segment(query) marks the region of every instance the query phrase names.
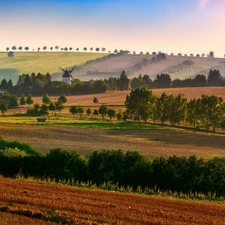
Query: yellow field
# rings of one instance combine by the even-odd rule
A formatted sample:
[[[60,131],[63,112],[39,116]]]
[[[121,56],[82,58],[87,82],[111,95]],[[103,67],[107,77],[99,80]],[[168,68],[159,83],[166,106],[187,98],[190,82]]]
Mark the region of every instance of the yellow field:
[[[150,196],[145,196],[134,194],[129,194],[117,193],[106,191],[96,190],[92,190],[56,185],[40,184],[29,182],[0,178],[0,224],[8,225],[15,224],[54,224],[53,221],[63,224],[107,225],[111,224],[116,225],[170,225],[188,225],[192,224],[205,225],[221,225],[225,224],[225,219],[224,214],[225,208],[225,204],[207,203],[196,201],[178,200],[169,198],[165,198]]]

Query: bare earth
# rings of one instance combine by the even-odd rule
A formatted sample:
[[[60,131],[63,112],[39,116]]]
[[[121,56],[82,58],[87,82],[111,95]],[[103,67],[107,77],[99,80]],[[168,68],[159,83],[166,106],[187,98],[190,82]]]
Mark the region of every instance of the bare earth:
[[[127,194],[96,190],[90,190],[83,188],[68,187],[57,185],[41,184],[0,178],[0,225],[23,224],[29,225],[38,224],[56,224],[45,219],[60,219],[66,224],[71,224],[98,225],[102,224],[107,225],[187,225],[225,225],[225,220],[224,214],[225,208],[225,204],[207,203],[196,201],[188,201],[150,196],[146,196],[134,194]]]

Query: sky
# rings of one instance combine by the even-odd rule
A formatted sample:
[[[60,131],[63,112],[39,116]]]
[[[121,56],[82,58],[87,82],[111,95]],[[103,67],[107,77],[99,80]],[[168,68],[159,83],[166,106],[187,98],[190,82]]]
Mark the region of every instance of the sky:
[[[39,47],[47,46],[49,48],[57,45],[61,48],[68,47],[83,49],[85,47],[102,48],[106,48],[106,51],[125,50],[138,53],[141,51],[144,53],[148,52],[159,51],[169,54],[207,54],[213,50],[216,57],[224,57],[225,51],[225,0],[112,0],[4,0],[0,0],[0,51],[5,51],[8,46],[11,49],[13,45],[27,47],[35,51]]]

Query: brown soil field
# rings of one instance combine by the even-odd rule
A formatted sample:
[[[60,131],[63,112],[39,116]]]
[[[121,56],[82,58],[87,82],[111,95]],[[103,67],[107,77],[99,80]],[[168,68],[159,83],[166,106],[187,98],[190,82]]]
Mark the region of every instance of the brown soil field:
[[[195,154],[196,156],[208,159],[215,157],[225,157],[225,139],[224,135],[214,134],[209,134],[180,129],[164,129],[160,127],[155,129],[131,130],[116,130],[92,128],[82,128],[70,126],[35,125],[19,124],[12,124],[0,123],[0,136],[8,140],[19,140],[28,143],[42,153],[46,153],[55,148],[61,148],[69,150],[73,150],[81,154],[87,155],[94,151],[98,151],[102,149],[120,149],[123,151],[137,151],[151,159],[162,156],[167,157],[173,155],[190,157],[188,156]]]
[[[111,91],[113,92],[108,92],[101,94],[82,95],[70,96],[66,96],[68,101],[65,104],[65,106],[73,105],[77,105],[86,106],[84,105],[93,106],[98,106],[103,103],[107,105],[124,105],[125,99],[126,101],[126,96],[130,94],[130,91]],[[225,87],[195,87],[191,88],[189,87],[187,88],[175,88],[155,89],[151,89],[153,93],[154,94],[159,96],[164,92],[170,95],[170,94],[177,95],[181,93],[182,94],[188,99],[196,98],[200,98],[202,94],[207,95],[215,95],[219,97],[222,97],[225,101]],[[33,97],[34,103],[42,103],[42,97]],[[93,100],[94,96],[98,98],[99,102],[98,104],[93,104]],[[60,96],[51,96],[51,100],[54,101]]]
[[[43,184],[25,181],[0,178],[0,225],[23,224],[29,225],[32,224],[56,224],[52,222],[57,220],[61,224],[107,225],[111,224],[116,225],[192,225],[221,225],[225,224],[225,204],[209,203],[190,200],[181,200],[170,198],[166,198],[134,194],[128,194],[91,189],[80,188],[49,184]]]

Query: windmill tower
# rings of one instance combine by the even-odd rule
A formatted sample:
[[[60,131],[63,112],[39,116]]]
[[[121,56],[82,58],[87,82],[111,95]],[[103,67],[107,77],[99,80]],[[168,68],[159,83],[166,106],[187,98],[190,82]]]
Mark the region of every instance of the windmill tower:
[[[60,69],[64,72],[62,76],[62,81],[68,84],[71,84],[71,81],[73,78],[71,74],[75,67],[73,69],[69,70],[65,70],[61,68]]]

